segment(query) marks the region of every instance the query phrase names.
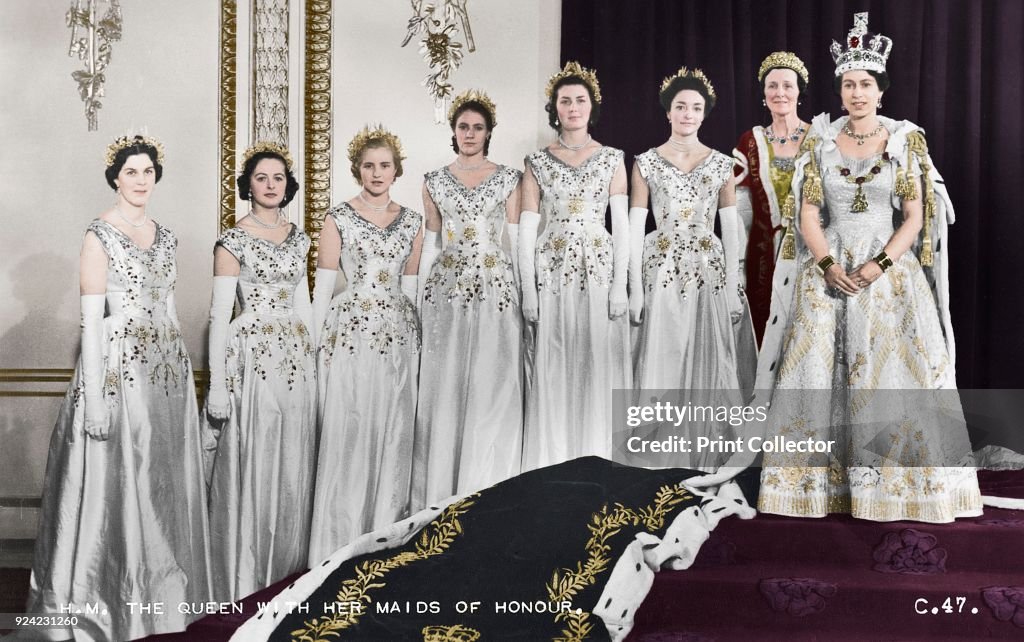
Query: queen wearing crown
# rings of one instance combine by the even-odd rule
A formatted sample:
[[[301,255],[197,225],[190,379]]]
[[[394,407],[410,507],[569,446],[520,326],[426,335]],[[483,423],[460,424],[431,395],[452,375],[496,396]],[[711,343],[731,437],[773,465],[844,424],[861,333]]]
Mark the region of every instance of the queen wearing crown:
[[[472,89],[456,97],[448,114],[456,160],[424,176],[423,195],[426,229],[419,271],[423,278],[422,331],[423,340],[416,428],[416,463],[414,471],[414,509],[458,493],[474,492],[520,473],[522,451],[522,322],[518,284],[515,277],[520,171],[489,161],[487,156],[496,122],[496,107],[487,94]],[[504,231],[508,230],[512,252],[508,255],[501,245]],[[438,258],[440,235],[447,243]]]
[[[796,213],[795,259],[781,256],[774,277],[775,291],[758,369],[758,391],[773,391],[768,429],[786,438],[832,440],[835,444],[823,458],[766,454],[759,501],[761,511],[798,516],[822,516],[830,512],[848,512],[856,517],[879,521],[906,520],[941,522],[981,514],[981,500],[955,384],[955,349],[949,314],[947,225],[953,222],[953,208],[928,152],[923,131],[915,124],[878,115],[889,83],[886,64],[892,44],[886,36],[867,34],[867,13],[859,13],[844,45],[833,43],[831,51],[836,64],[834,86],[848,115],[832,122],[825,113],[815,118],[807,135],[809,153],[797,159],[793,189],[802,195]],[[770,392],[760,392],[755,404],[767,403]]]
[[[523,466],[527,470],[586,455],[611,456],[612,391],[632,387],[627,307],[627,273],[629,257],[627,178],[621,150],[601,145],[588,132],[599,119],[602,96],[595,73],[571,61],[547,83],[549,125],[558,132],[557,142],[527,156],[523,184],[523,211],[520,218],[520,255],[524,319],[535,324],[535,342],[526,407]],[[612,235],[604,228],[605,212],[611,206]],[[545,231],[538,237],[538,227],[543,218]]]
[[[217,438],[216,452],[206,455],[212,466],[210,494],[211,564],[216,600],[232,602],[306,566],[316,457],[316,370],[311,309],[305,263],[311,240],[282,211],[299,190],[289,151],[276,143],[260,142],[246,150],[237,182],[239,197],[251,203],[251,210],[217,240],[214,252],[213,297],[210,314],[209,349],[211,383],[206,405],[208,425]],[[231,320],[236,294],[241,306],[239,315]]]
[[[40,614],[79,613],[77,628],[43,630],[49,639],[124,640],[183,630],[196,617],[171,608],[164,613],[130,608],[129,603],[204,603],[210,599],[208,532],[199,417],[190,359],[182,337],[175,304],[177,236],[149,216],[149,201],[164,171],[164,148],[149,136],[122,136],[107,148],[105,179],[116,195],[114,206],[100,214],[87,228],[80,257],[81,322],[81,354],[50,441],[27,612]]]

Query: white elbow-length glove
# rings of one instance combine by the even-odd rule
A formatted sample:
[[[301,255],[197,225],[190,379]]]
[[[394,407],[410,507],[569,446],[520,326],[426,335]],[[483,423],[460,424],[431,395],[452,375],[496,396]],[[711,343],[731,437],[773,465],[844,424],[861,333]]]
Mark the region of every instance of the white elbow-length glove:
[[[743,301],[740,294],[739,261],[739,220],[736,206],[729,206],[718,209],[721,223],[722,239],[725,253],[727,298],[729,310],[736,321],[743,311]]]
[[[224,420],[229,416],[229,403],[226,379],[226,354],[229,329],[233,308],[238,277],[234,276],[215,276],[213,280],[213,292],[210,310],[210,323],[208,343],[210,382],[210,388],[206,403],[207,413],[211,419]]]
[[[520,214],[519,235],[519,258],[521,278],[522,312],[525,320],[531,322],[537,322],[539,317],[539,305],[535,265],[538,230],[541,218],[539,213],[525,210]]]
[[[610,206],[613,248],[613,275],[609,295],[609,318],[615,319],[626,314],[628,309],[627,286],[627,275],[630,257],[630,241],[628,211],[628,197],[624,194],[611,195],[609,202]]]
[[[338,272],[332,269],[318,268],[315,274],[315,281],[312,302],[312,326],[311,330],[313,334],[314,346],[319,346],[321,335],[326,318],[334,293]]]
[[[401,291],[411,302],[415,308],[419,309],[418,292],[418,275],[408,275],[402,274],[400,281]]]
[[[109,415],[103,390],[105,377],[103,358],[105,294],[93,294],[80,296],[81,312],[81,352],[82,368],[80,374],[84,390],[85,408],[84,416],[85,420],[84,429],[87,435],[98,440],[106,440],[109,436],[110,430]]]
[[[519,262],[519,223],[507,223],[507,230],[509,239],[510,255],[510,260],[512,265],[513,277],[516,284],[521,284],[521,278]]]
[[[646,221],[648,214],[648,208],[634,207],[629,210],[629,238],[630,244],[628,277],[629,287],[629,309],[631,322],[638,325],[641,321],[644,302],[643,271],[643,262],[644,242],[646,234]]]
[[[424,233],[418,269],[417,293],[414,302],[419,303],[417,307],[421,308],[424,304],[425,288],[433,265],[442,250],[440,232],[431,230],[424,228]]]
[[[308,335],[315,348],[312,307],[307,276],[303,276],[296,285],[293,297],[293,307],[296,314],[305,326]]]

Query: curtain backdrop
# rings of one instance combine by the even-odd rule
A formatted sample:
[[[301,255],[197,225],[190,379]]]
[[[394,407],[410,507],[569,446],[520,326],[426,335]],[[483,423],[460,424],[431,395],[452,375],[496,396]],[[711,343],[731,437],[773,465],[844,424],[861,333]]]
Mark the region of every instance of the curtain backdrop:
[[[672,1],[562,0],[561,61],[574,59],[597,71],[603,95],[602,118],[593,133],[602,143],[626,150],[627,159],[665,141],[670,131],[656,97],[662,79],[684,65],[703,69],[715,87],[718,102],[701,127],[700,138],[709,146],[729,154],[743,130],[771,122],[755,77],[762,58],[774,50],[791,50],[802,58],[812,78],[798,111],[805,122],[822,111],[841,116],[840,100],[831,87],[834,66],[828,49],[832,40],[844,41],[855,12],[870,11],[869,33],[882,33],[894,41],[887,68],[893,84],[883,97],[882,115],[913,121],[925,129],[932,157],[946,181],[958,221],[950,229],[952,315],[958,351],[959,387],[1024,388],[1024,234],[1022,144],[1024,57],[1024,3],[1017,0],[876,0],[872,1],[762,0]]]

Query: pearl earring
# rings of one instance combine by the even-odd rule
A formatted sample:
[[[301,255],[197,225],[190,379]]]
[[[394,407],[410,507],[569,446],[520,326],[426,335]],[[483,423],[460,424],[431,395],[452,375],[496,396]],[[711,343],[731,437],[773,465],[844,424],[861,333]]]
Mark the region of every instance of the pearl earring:
[[[877,109],[882,109],[882,102],[880,99],[877,104]]]
[[[767,104],[765,99],[762,99],[762,105],[765,107],[767,107]]]

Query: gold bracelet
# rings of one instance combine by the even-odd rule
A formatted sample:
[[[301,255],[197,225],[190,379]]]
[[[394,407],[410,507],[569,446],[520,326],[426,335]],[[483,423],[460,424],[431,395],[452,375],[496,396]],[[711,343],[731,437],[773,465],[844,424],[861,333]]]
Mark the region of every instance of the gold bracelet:
[[[884,273],[889,268],[894,264],[892,260],[883,250],[877,255],[873,259],[879,266]]]
[[[830,255],[827,255],[817,262],[817,266],[821,274],[824,275],[830,267],[836,263],[834,258]]]

